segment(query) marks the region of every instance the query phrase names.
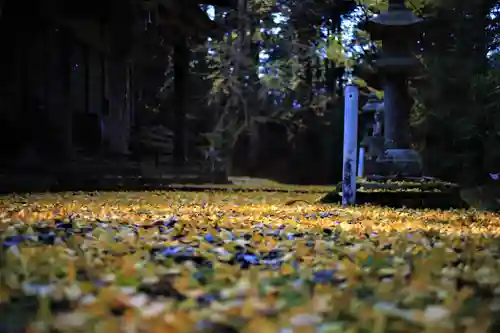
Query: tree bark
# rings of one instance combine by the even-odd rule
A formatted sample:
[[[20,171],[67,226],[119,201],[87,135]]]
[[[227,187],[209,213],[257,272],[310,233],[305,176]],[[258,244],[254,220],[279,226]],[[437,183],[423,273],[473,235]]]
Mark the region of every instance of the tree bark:
[[[69,159],[72,158],[73,152],[73,107],[71,97],[71,75],[72,65],[71,60],[72,52],[71,35],[67,28],[62,28],[60,32],[62,53],[61,57],[62,63],[63,98],[64,102],[63,103],[64,107],[61,111],[61,123],[62,134],[60,138],[62,145],[62,155]]]
[[[174,48],[174,90],[175,94],[174,125],[174,144],[173,157],[175,166],[180,167],[184,166],[186,161],[186,140],[185,136],[186,128],[186,108],[187,80],[189,73],[189,51],[186,39],[185,38],[179,38]]]

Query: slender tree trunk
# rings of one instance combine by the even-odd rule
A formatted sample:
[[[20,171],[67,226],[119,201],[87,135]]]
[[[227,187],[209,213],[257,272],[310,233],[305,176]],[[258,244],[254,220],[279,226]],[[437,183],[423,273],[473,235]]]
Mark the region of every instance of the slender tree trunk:
[[[174,48],[174,84],[175,98],[174,121],[174,149],[173,153],[174,163],[177,167],[183,167],[186,161],[186,139],[185,135],[186,129],[186,104],[187,84],[187,80],[189,73],[189,51],[186,39],[184,38],[179,38]]]
[[[261,113],[260,102],[258,99],[260,87],[260,81],[258,76],[259,66],[259,62],[260,46],[258,41],[252,41],[251,37],[258,26],[257,18],[249,17],[252,14],[248,12],[248,6],[245,6],[244,10],[245,22],[245,28],[243,32],[245,33],[243,56],[248,55],[252,61],[250,65],[246,67],[244,78],[247,82],[247,102],[248,106],[247,115],[247,120],[248,126],[247,130],[249,138],[249,149],[248,162],[250,174],[255,176],[259,165],[261,138],[260,139],[259,123],[255,120]]]
[[[62,144],[62,155],[71,160],[73,153],[73,107],[71,97],[71,74],[72,68],[71,59],[72,51],[71,36],[66,27],[61,30],[61,40],[62,54],[61,58],[63,62],[62,65],[62,71],[64,103],[64,107],[61,111],[62,134],[61,138]]]

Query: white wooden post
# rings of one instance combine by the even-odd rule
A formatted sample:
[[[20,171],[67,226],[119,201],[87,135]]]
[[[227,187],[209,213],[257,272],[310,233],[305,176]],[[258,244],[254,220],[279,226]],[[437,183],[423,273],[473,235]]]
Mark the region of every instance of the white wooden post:
[[[358,165],[357,176],[361,178],[362,177],[364,176],[364,163],[365,149],[364,147],[360,147],[359,150]]]
[[[355,205],[356,195],[356,182],[357,152],[358,112],[358,102],[359,88],[354,84],[348,83],[345,88],[344,95],[345,99],[344,122],[344,134],[343,157],[342,195],[342,206]]]

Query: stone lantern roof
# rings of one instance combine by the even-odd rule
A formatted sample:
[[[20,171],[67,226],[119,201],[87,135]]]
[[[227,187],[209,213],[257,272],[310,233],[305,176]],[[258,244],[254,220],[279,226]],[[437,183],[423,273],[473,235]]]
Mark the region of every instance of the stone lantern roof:
[[[424,20],[416,16],[411,10],[407,8],[402,0],[393,0],[389,2],[389,6],[388,11],[379,14],[360,24],[360,29],[365,30],[370,33],[373,40],[382,40],[386,37],[395,33],[395,29],[400,34],[416,33]]]

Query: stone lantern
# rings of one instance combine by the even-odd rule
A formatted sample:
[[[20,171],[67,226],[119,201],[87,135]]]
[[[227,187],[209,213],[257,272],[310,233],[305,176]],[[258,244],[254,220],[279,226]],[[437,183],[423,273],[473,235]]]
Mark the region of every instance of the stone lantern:
[[[378,158],[378,162],[382,164],[381,172],[387,176],[394,175],[421,177],[421,164],[419,154],[410,147],[409,126],[409,115],[412,105],[408,90],[408,77],[415,75],[420,69],[419,62],[412,53],[412,49],[416,42],[419,27],[423,20],[415,16],[405,5],[403,0],[389,0],[389,6],[388,11],[382,13],[363,23],[361,28],[370,33],[372,40],[382,41],[382,50],[376,57],[373,64],[376,69],[383,79],[384,102],[383,131],[385,155]]]

